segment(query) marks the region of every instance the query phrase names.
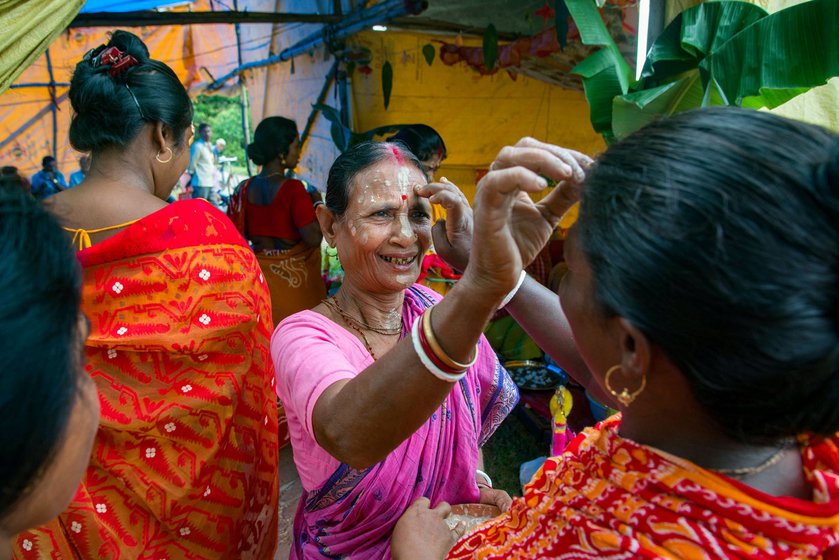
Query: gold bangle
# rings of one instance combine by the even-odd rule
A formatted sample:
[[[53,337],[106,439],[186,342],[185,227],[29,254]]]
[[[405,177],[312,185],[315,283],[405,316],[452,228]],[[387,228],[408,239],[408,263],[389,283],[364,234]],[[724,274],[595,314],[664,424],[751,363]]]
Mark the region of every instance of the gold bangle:
[[[422,327],[425,338],[436,357],[447,366],[455,370],[462,371],[466,370],[475,364],[478,355],[477,346],[471,362],[466,363],[460,363],[451,358],[442,348],[438,342],[431,326],[431,314],[433,306],[422,315]]]

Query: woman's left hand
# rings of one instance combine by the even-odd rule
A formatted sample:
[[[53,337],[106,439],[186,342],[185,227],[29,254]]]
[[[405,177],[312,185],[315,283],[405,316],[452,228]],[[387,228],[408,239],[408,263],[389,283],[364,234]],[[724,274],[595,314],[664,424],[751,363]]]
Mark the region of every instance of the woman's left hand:
[[[479,488],[480,494],[479,503],[497,506],[502,512],[508,511],[512,504],[512,497],[505,491],[481,486]]]
[[[432,226],[432,236],[435,249],[440,256],[458,270],[464,270],[468,264],[472,235],[473,222],[472,209],[466,197],[455,184],[443,177],[440,181],[427,184],[416,188],[416,192],[419,196],[427,198],[433,204],[438,204],[446,210],[446,218],[438,221]]]

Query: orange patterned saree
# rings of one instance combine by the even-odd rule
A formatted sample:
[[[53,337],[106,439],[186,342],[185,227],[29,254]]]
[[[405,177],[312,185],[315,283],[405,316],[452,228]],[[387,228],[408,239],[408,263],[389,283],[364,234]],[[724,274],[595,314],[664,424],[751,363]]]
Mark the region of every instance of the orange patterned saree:
[[[617,415],[580,434],[560,456],[549,459],[507,513],[487,523],[459,541],[447,558],[452,559],[511,559],[515,558],[588,559],[600,558],[619,559],[653,558],[680,559],[722,559],[839,558],[839,451],[836,438],[801,440],[804,475],[813,489],[813,501],[773,497],[691,463],[621,438],[618,433],[621,418]]]
[[[77,253],[84,270],[83,309],[93,326],[85,350],[88,371],[98,386],[102,415],[91,462],[78,493],[66,511],[50,524],[20,535],[14,544],[15,558],[156,559],[272,559],[276,548],[278,515],[278,413],[270,351],[270,302],[265,282],[252,252],[227,218],[202,200],[179,201],[138,221],[110,239]]]

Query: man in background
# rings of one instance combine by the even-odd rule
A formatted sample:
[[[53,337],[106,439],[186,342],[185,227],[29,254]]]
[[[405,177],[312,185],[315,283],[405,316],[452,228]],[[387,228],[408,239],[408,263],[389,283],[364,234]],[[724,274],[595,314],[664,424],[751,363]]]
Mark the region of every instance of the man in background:
[[[215,159],[211,143],[212,131],[210,125],[202,122],[198,127],[198,139],[192,143],[190,154],[189,172],[192,176],[191,184],[193,189],[192,198],[203,198],[209,201],[212,199],[212,191],[214,183],[215,170]]]
[[[45,156],[42,160],[42,170],[37,173],[32,177],[31,184],[31,191],[34,197],[38,199],[44,199],[68,188],[67,182],[64,177],[57,169],[55,157],[49,156]]]
[[[70,177],[69,187],[73,187],[81,183],[84,179],[89,171],[90,167],[90,163],[88,155],[82,155],[79,159],[79,169],[71,174]]]

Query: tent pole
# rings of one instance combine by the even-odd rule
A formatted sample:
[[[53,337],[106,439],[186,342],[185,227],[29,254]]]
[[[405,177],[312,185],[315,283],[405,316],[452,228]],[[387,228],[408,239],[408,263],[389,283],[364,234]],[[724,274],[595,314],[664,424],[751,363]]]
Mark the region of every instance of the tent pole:
[[[243,73],[239,73],[240,105],[241,109],[243,133],[246,151],[245,160],[247,171],[249,176],[253,175],[250,158],[247,155],[247,146],[250,142],[248,98],[247,88],[244,80]],[[242,67],[242,48],[240,34],[240,24],[236,22],[235,27],[237,50],[238,67]],[[238,12],[238,0],[233,0],[234,11]]]
[[[408,14],[417,14],[426,9],[428,4],[426,0],[385,0],[380,3],[345,16],[339,24],[325,26],[318,31],[311,34],[278,54],[259,61],[249,62],[240,66],[207,86],[208,90],[218,89],[229,79],[245,70],[267,66],[286,61],[299,54],[307,52],[329,41],[337,41],[370,27],[371,25],[388,21],[394,18]]]
[[[320,92],[317,99],[316,104],[323,104],[325,101],[334,78],[338,67],[338,61],[336,60],[328,72],[321,91]],[[301,155],[304,150],[308,138],[314,125],[315,120],[319,112],[317,109],[313,109],[308,118],[301,137]]]
[[[51,100],[51,105],[53,132],[52,154],[57,162],[57,138],[58,134],[57,113],[56,86],[51,61],[49,48],[47,48],[45,54],[49,79],[48,89]]]

